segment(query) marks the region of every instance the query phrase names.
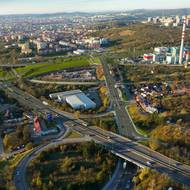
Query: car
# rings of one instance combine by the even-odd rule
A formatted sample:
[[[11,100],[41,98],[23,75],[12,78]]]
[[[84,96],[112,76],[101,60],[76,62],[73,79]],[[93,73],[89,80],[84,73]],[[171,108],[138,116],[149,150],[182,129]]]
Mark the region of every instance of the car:
[[[16,171],[16,175],[19,176],[20,175],[20,171]]]
[[[151,161],[147,161],[146,164],[150,166],[152,165],[152,162]]]
[[[95,136],[95,134],[89,134],[90,138],[91,137]]]
[[[174,166],[178,167],[180,164],[181,163],[174,163]]]
[[[128,180],[126,185],[125,188],[127,190],[129,190],[131,186],[131,182],[132,181]]]

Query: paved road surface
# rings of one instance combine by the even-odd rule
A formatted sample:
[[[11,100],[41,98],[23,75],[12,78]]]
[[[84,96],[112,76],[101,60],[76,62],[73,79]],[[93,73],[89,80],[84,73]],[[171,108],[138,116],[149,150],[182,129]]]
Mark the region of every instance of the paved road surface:
[[[32,160],[39,154],[43,151],[48,149],[51,148],[55,147],[62,144],[70,144],[77,143],[86,142],[90,140],[89,138],[72,138],[74,139],[69,139],[55,140],[50,143],[45,144],[38,147],[34,149],[24,157],[22,161],[19,164],[16,169],[14,173],[13,179],[17,190],[28,190],[29,188],[26,179],[26,170],[29,163]]]
[[[132,190],[133,186],[132,181],[133,177],[135,176],[137,171],[137,167],[134,165],[128,162],[126,168],[123,168],[123,161],[120,160],[117,165],[116,169],[111,179],[102,190]]]
[[[86,86],[93,85],[98,85],[102,82],[98,81],[87,82],[83,81],[85,82],[80,81],[82,82],[78,81],[47,81],[34,79],[30,79],[32,80],[28,80],[33,83],[44,84],[51,84],[66,85],[88,85]]]
[[[86,127],[82,125],[78,124],[77,124],[73,121],[68,121],[67,124],[70,127],[74,130],[78,132],[86,135],[92,137],[95,142],[99,143],[112,151],[113,154],[117,155],[117,156],[134,163],[141,167],[149,167],[149,168],[157,170],[159,172],[168,174],[171,177],[175,180],[190,186],[190,166],[185,165],[169,158],[163,155],[133,141],[116,134],[94,127],[89,127],[91,126]]]
[[[0,133],[0,156],[4,154],[4,150],[3,141]]]
[[[118,123],[119,133],[132,139],[138,139],[143,137],[141,135],[137,133],[135,126],[130,116],[126,110],[126,104],[120,100],[119,94],[116,88],[115,87],[116,82],[111,74],[109,69],[108,64],[102,56],[101,60],[103,67],[104,72],[106,80],[106,83],[109,90],[110,98],[113,103],[114,109],[116,113]]]
[[[69,117],[65,116],[61,111],[51,107],[44,106],[39,100],[24,92],[19,90],[15,87],[6,86],[6,84],[2,87],[8,89],[10,95],[17,99],[21,100],[20,102],[26,106],[37,109],[39,111],[44,112],[53,112],[57,114],[61,117],[66,120],[65,125],[80,133],[84,135],[90,136],[96,142],[104,146],[108,149],[112,151],[112,153],[125,160],[131,161],[139,166],[144,167],[148,167],[156,170],[160,172],[165,173],[172,177],[175,180],[190,186],[190,166],[185,165],[169,158],[142,145],[137,143],[133,140],[124,137],[111,132],[105,131],[99,128],[84,125],[83,121]],[[128,126],[131,133],[130,134],[134,135],[133,132],[134,129]],[[125,115],[126,117],[126,112]]]

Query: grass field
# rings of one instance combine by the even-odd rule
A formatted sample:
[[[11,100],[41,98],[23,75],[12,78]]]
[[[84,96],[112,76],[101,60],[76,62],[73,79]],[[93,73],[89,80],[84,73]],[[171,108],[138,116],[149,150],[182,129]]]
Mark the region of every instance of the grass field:
[[[13,70],[19,75],[19,76],[24,78],[29,77],[31,77],[45,73],[47,73],[53,71],[57,71],[62,70],[66,68],[79,67],[86,66],[90,65],[88,58],[89,57],[79,57],[81,58],[66,59],[64,62],[63,60],[57,61],[54,63],[43,63],[31,65],[25,66],[27,67],[17,68]],[[10,75],[12,74],[7,74],[7,79],[11,80],[12,78],[13,80],[13,76]],[[2,70],[0,70],[0,78],[4,77],[4,74]]]

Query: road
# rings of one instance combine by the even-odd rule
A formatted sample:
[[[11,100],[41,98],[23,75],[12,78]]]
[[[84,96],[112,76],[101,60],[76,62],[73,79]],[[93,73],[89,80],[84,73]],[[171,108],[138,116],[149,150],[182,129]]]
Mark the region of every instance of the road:
[[[112,153],[119,157],[134,163],[135,164],[141,167],[148,167],[162,173],[166,173],[167,174],[178,182],[183,183],[189,186],[190,186],[190,166],[185,165],[167,157],[157,152],[152,150],[147,147],[137,143],[129,139],[111,132],[105,131],[99,128],[90,126],[87,127],[80,124],[77,124],[75,120],[70,120],[65,123],[67,126],[80,133],[91,137],[95,142],[100,144],[104,146],[108,149],[112,151]]]
[[[41,112],[46,113],[53,112],[57,109],[55,109],[50,105],[44,105],[40,100],[29,94],[8,83],[4,83],[0,82],[0,89],[6,91],[6,93],[7,93],[14,98],[22,105],[30,108],[33,109],[35,108],[35,111],[41,113]],[[82,119],[91,118],[98,118],[110,116],[114,112],[110,109],[107,110],[107,111],[103,113],[93,114],[80,114],[80,118]],[[74,113],[70,113],[65,111],[59,110],[59,112],[63,117],[63,115],[67,117],[68,118],[74,118],[75,116],[75,114]]]
[[[34,149],[23,158],[15,170],[13,178],[14,183],[17,190],[28,190],[29,188],[26,179],[26,170],[29,163],[32,160],[38,155],[45,150],[55,147],[62,144],[69,144],[85,142],[89,141],[90,139],[86,137],[87,138],[79,138],[67,139],[53,140],[52,142],[41,145]]]
[[[122,101],[120,99],[118,91],[116,87],[115,86],[117,82],[114,79],[110,72],[109,67],[107,63],[103,57],[102,56],[101,60],[103,68],[107,86],[109,90],[109,92],[110,98],[113,104],[117,119],[118,123],[119,133],[132,139],[138,139],[143,137],[138,133],[132,120],[130,116],[126,110],[126,104]]]
[[[27,64],[0,64],[0,67],[5,68],[10,68],[23,67],[27,66]]]
[[[185,165],[169,158],[159,153],[152,150],[147,147],[137,143],[132,139],[126,138],[111,132],[105,131],[99,128],[91,126],[86,126],[83,121],[70,117],[68,117],[61,111],[51,107],[52,106],[47,106],[43,105],[41,101],[37,99],[23,91],[19,90],[15,87],[6,84],[2,85],[4,89],[8,90],[8,94],[19,100],[23,105],[36,109],[41,112],[52,112],[58,115],[63,118],[65,122],[64,125],[84,135],[89,136],[96,142],[104,146],[114,154],[122,159],[127,160],[134,163],[141,167],[148,167],[157,170],[158,172],[165,173],[172,177],[175,180],[190,186],[190,166]],[[126,117],[126,111],[124,115]],[[124,120],[127,122],[129,121]]]
[[[99,81],[47,81],[34,79],[30,79],[32,80],[28,80],[32,83],[45,84],[50,84],[65,85],[87,85],[85,86],[98,85],[102,83]]]
[[[4,150],[3,141],[0,133],[0,155],[1,157],[4,153]]]
[[[133,177],[136,175],[137,171],[137,167],[134,165],[128,162],[126,168],[123,168],[123,161],[120,160],[117,165],[116,169],[111,179],[102,190],[132,190],[133,186],[132,181]]]

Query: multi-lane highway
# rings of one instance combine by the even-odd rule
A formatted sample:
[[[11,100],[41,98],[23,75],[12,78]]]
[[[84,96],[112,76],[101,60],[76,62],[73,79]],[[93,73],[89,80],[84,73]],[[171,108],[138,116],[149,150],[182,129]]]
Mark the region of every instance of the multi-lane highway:
[[[122,136],[115,134],[111,132],[105,131],[99,128],[93,127],[90,126],[86,127],[80,124],[73,120],[65,122],[65,125],[82,134],[89,136],[96,142],[102,145],[103,145],[108,149],[112,151],[112,153],[119,157],[132,162],[136,164],[141,167],[149,167],[149,168],[157,170],[158,172],[165,173],[172,177],[175,180],[190,186],[190,166],[185,165],[169,158],[144,146]]]
[[[82,134],[90,137],[96,142],[104,146],[108,149],[112,151],[112,153],[119,157],[132,162],[136,164],[141,167],[148,167],[167,174],[176,180],[180,182],[190,186],[190,166],[185,165],[169,158],[165,156],[146,147],[139,144],[134,141],[124,137],[95,127],[89,126],[84,125],[83,122],[74,118],[66,116],[63,112],[52,107],[43,105],[41,101],[30,95],[20,90],[13,86],[6,84],[1,84],[4,90],[6,90],[8,94],[19,100],[21,104],[27,106],[31,108],[37,109],[37,111],[46,112],[52,112],[65,119],[65,125]],[[129,129],[132,136],[134,139],[135,130],[131,126],[126,128]],[[120,102],[117,102],[118,106],[116,106],[116,110],[118,110],[120,114]],[[124,127],[129,121],[125,120],[126,123],[123,123]],[[126,117],[126,111],[124,116]]]
[[[112,75],[111,75],[109,67],[106,61],[103,57],[101,57],[101,61],[103,66],[104,74],[106,79],[106,83],[109,90],[109,92],[110,98],[113,104],[117,119],[118,123],[119,133],[132,139],[137,139],[142,137],[142,136],[138,134],[135,128],[135,126],[130,116],[126,110],[126,104],[120,99],[118,91],[116,87],[115,86],[116,83]]]

